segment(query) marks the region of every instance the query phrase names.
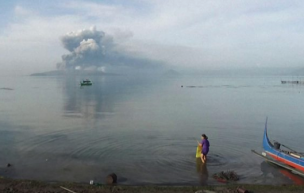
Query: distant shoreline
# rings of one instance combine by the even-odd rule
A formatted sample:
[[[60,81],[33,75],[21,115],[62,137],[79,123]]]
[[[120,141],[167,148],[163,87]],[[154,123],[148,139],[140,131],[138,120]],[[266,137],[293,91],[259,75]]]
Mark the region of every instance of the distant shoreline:
[[[111,75],[115,76],[120,74],[111,73],[107,73],[100,71],[80,70],[73,70],[69,71],[61,70],[56,70],[54,71],[50,71],[46,72],[36,73],[30,74],[30,76],[64,76],[68,75],[85,76],[104,76]]]
[[[179,77],[184,75],[189,76],[187,75],[196,76],[215,76],[213,75],[220,76],[304,76],[304,68],[245,68],[235,69],[207,69],[203,70],[185,69],[174,70],[172,69],[163,71],[159,73],[166,77]],[[130,71],[111,72],[107,72],[96,70],[79,70],[68,69],[64,70],[55,70],[51,71],[34,73],[30,74],[30,76],[63,76],[70,75],[83,76],[81,75],[97,76],[118,75],[127,74],[138,71],[138,69]]]

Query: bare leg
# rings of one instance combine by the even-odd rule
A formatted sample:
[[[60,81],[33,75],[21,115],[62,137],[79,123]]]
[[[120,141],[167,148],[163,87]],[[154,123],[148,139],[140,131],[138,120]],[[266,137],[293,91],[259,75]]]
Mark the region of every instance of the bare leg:
[[[202,153],[201,156],[202,163],[205,163],[204,159],[204,155]]]
[[[207,162],[207,155],[203,155],[204,162]]]

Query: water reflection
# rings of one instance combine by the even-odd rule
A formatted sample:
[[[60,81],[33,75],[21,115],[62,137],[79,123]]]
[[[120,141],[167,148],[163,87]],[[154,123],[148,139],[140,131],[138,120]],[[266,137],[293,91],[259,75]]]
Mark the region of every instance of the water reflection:
[[[207,164],[203,163],[205,164],[203,164],[200,158],[196,158],[196,167],[199,179],[199,183],[202,185],[207,185],[207,183],[209,175],[207,167]]]
[[[298,175],[294,174],[287,170],[278,166],[267,162],[268,161],[263,161],[261,164],[262,178],[263,182],[267,182],[270,179],[275,179],[276,182],[281,183],[286,183],[286,179],[289,179],[292,184],[300,185],[304,185],[304,178]]]
[[[108,115],[114,113],[115,104],[121,100],[127,100],[123,97],[131,97],[140,94],[140,90],[147,85],[151,86],[151,82],[155,80],[154,78],[141,77],[119,76],[98,76],[86,77],[93,82],[93,86],[80,86],[80,80],[82,80],[82,77],[76,76],[70,76],[65,78],[65,81],[63,89],[64,95],[64,117],[80,118],[89,119],[98,119],[103,118]]]
[[[64,94],[65,99],[64,102],[64,117],[81,118],[104,118],[102,112],[113,112],[113,103],[110,102],[113,98],[109,93],[108,88],[104,86],[105,78],[99,77],[101,78],[94,78],[93,82],[93,86],[79,86],[79,77],[73,77],[68,77],[65,79]]]
[[[280,171],[279,169],[280,173],[287,177],[291,180],[292,180],[294,184],[299,185],[304,185],[304,179],[301,177],[295,174],[293,174],[290,172],[284,169],[280,169]]]

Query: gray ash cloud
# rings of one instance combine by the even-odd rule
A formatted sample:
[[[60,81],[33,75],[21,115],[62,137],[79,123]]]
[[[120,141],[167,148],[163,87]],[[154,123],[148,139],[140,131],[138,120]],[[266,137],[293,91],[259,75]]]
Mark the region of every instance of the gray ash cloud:
[[[61,41],[64,48],[70,52],[69,54],[62,55],[62,61],[57,64],[57,69],[83,69],[91,67],[97,67],[95,68],[110,66],[126,66],[139,68],[148,67],[153,67],[160,66],[160,62],[144,58],[136,57],[130,55],[123,51],[123,49],[119,49],[119,44],[115,42],[113,37],[109,35],[102,31],[97,30],[96,27],[91,27],[90,29],[86,29],[79,31],[69,33],[61,37]]]

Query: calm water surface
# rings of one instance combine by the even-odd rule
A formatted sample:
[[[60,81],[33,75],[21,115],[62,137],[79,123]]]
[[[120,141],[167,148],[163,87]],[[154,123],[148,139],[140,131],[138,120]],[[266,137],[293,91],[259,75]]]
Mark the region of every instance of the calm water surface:
[[[103,182],[106,175],[113,172],[118,175],[120,184],[216,184],[211,175],[222,170],[235,170],[241,177],[240,183],[269,184],[296,183],[294,178],[301,182],[304,180],[279,168],[270,165],[252,153],[251,149],[262,151],[262,141],[265,118],[269,116],[269,137],[301,151],[303,146],[304,85],[296,85],[280,84],[281,77],[184,77],[167,79],[158,77],[152,78],[120,76],[88,77],[94,82],[92,87],[80,87],[79,82],[83,77],[54,78],[48,77],[25,77],[1,77],[0,93],[0,175],[20,179],[36,179],[48,181],[65,181],[88,182],[92,180]],[[207,133],[211,144],[207,168],[195,159],[196,143],[202,133]],[[13,164],[12,168],[6,168],[7,163]]]

